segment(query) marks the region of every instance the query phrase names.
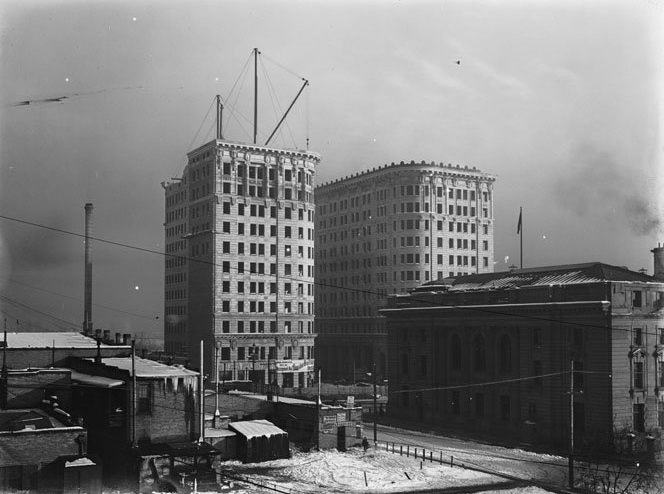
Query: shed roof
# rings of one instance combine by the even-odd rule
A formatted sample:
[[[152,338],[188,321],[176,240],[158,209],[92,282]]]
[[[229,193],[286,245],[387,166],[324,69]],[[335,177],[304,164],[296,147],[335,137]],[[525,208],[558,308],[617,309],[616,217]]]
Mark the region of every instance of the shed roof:
[[[250,421],[243,421],[230,423],[229,428],[248,438],[259,437],[265,436],[270,437],[274,435],[278,435],[287,434],[287,433],[270,422],[266,420],[254,420]]]
[[[71,373],[71,379],[76,382],[96,387],[105,388],[111,388],[121,386],[124,384],[124,381],[112,379],[106,377],[87,374],[72,370]]]
[[[65,348],[69,349],[73,348],[90,349],[97,349],[97,341],[93,338],[89,337],[77,332],[7,332],[7,349],[18,348],[24,349],[27,348]],[[101,342],[101,348],[117,348],[119,345],[108,345]]]

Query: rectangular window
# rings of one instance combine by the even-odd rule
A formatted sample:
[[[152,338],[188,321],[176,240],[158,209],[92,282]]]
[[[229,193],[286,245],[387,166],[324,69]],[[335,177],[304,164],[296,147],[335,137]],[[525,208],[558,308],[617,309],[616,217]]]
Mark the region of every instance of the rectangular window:
[[[633,378],[634,388],[637,389],[644,389],[644,363],[638,361],[633,363],[634,374]]]
[[[642,294],[641,290],[636,290],[631,293],[633,293],[632,302],[633,307],[641,307],[642,305]]]
[[[408,360],[408,355],[404,353],[404,354],[401,355],[401,374],[404,375],[408,375],[409,371]]]
[[[540,360],[534,360],[533,363],[533,375],[536,376],[541,376],[539,377],[535,377],[534,382],[535,386],[542,386],[542,361]]]
[[[640,432],[645,432],[645,404],[633,404],[633,427],[635,431]]]
[[[505,421],[510,419],[510,397],[506,395],[500,395],[500,418]]]
[[[484,417],[484,408],[485,410],[484,403],[484,394],[482,393],[476,393],[475,396],[475,413],[476,417]]]
[[[640,328],[633,328],[633,342],[634,346],[640,346],[643,344],[642,337],[642,329]]]
[[[532,332],[533,338],[533,345],[536,347],[541,347],[542,342],[541,337],[541,329],[539,328],[533,328],[533,334]]]
[[[420,375],[423,377],[427,375],[427,357],[423,355],[423,356],[420,357]]]
[[[152,411],[152,387],[151,383],[139,383],[137,386],[137,413],[142,414],[150,414]]]

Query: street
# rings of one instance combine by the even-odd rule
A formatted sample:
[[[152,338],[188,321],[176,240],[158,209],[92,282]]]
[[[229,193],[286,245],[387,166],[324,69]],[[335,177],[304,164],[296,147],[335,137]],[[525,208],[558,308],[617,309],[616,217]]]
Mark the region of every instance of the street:
[[[393,443],[397,455],[401,446],[404,455],[407,449],[412,456],[416,447],[420,456],[424,447],[426,458],[430,458],[432,452],[434,460],[439,460],[442,452],[443,462],[452,462],[494,473],[530,481],[553,488],[562,489],[567,488],[567,458],[480,443],[475,441],[437,435],[430,433],[406,430],[378,424],[377,431],[378,449],[388,448],[391,452]],[[373,423],[365,423],[365,434],[371,438]]]

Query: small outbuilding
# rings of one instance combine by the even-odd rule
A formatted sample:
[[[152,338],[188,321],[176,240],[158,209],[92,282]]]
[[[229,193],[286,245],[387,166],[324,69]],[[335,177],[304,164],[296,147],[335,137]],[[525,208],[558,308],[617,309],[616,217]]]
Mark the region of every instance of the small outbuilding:
[[[270,422],[266,420],[254,420],[250,421],[233,422],[229,424],[229,429],[237,433],[237,448],[238,458],[245,463],[250,463],[266,461],[289,457],[289,442],[287,433]]]

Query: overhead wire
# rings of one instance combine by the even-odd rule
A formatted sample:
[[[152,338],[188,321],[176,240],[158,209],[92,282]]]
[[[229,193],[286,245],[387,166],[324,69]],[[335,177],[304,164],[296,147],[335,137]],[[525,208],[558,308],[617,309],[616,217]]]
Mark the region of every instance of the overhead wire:
[[[263,70],[263,74],[267,84],[268,90],[268,94],[270,98],[277,121],[280,119],[279,115],[283,115],[283,111],[276,92],[273,85],[268,73],[264,66],[264,65],[261,59],[261,67]],[[287,121],[284,121],[283,123],[288,131],[294,148],[297,147],[296,143],[290,128]],[[281,128],[279,128],[277,136],[282,136],[283,132]]]
[[[84,300],[76,297],[53,291],[32,285],[16,280],[12,278],[4,278],[5,281],[39,291],[81,302]],[[136,313],[105,305],[93,302],[92,304],[93,306],[105,309],[124,314],[142,318],[154,320],[156,317]]]
[[[631,332],[630,328],[600,326],[596,324],[537,316],[525,313],[520,313],[512,311],[501,311],[484,306],[468,306],[453,304],[440,304],[424,298],[418,298],[411,294],[410,300],[426,304],[428,309],[445,308],[451,308],[471,312],[476,312],[504,316],[509,316],[527,320],[534,320],[542,322],[553,322],[563,325],[585,328],[627,332]],[[125,243],[96,237],[87,237],[91,240],[152,254],[173,258],[183,258],[188,261],[218,267],[217,263],[204,259],[198,259],[194,257],[168,253]],[[299,282],[362,294],[379,297],[385,296],[380,292],[366,289],[355,288],[318,281],[309,281],[305,278],[301,278],[291,275],[279,275],[279,279]],[[0,219],[11,221],[78,237],[85,238],[84,234],[74,232],[1,214]],[[642,331],[643,335],[659,336],[657,332]],[[237,271],[237,267],[229,266],[231,270]]]

